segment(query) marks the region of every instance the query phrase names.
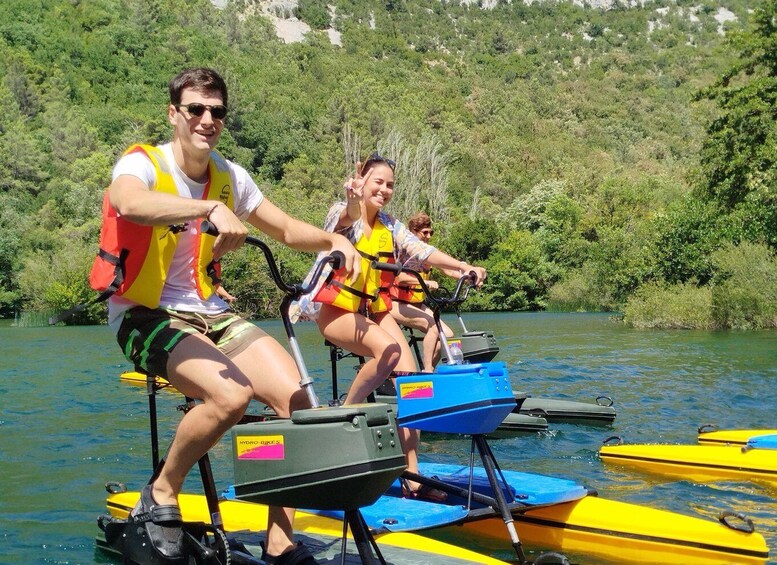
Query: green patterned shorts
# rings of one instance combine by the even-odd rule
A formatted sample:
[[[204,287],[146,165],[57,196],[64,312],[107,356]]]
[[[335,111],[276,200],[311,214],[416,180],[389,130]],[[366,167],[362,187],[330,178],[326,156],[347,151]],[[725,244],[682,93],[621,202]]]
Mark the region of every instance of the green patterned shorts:
[[[231,358],[243,351],[252,343],[266,334],[253,324],[230,312],[215,314],[203,314],[162,309],[150,309],[141,305],[128,310],[125,314],[117,336],[117,340],[126,358],[135,365],[137,370],[153,375],[167,377],[167,365],[170,354],[183,338],[190,334],[201,334],[208,338],[218,349]]]

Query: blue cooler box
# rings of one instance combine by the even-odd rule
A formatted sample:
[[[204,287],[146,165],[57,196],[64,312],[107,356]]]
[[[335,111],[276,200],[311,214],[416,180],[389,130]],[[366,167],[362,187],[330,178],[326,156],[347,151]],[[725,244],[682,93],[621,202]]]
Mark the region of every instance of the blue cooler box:
[[[493,432],[517,405],[504,362],[490,362],[488,363],[438,366],[436,373],[420,373],[396,377],[397,399],[397,423],[402,426],[426,431],[467,434],[484,434]]]

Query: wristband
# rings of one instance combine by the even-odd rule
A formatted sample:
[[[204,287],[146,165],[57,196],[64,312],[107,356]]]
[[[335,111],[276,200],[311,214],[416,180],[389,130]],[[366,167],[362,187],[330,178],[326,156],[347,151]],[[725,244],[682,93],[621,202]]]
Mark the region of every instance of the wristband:
[[[209,210],[205,217],[207,221],[208,220],[210,219],[210,215],[214,212],[217,207],[218,207],[219,203],[217,203]]]

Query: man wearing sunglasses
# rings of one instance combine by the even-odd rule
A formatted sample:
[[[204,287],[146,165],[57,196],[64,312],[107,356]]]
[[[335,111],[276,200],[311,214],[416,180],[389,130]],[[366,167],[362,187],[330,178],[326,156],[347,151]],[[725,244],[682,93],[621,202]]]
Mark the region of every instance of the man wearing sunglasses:
[[[292,248],[305,251],[343,252],[347,271],[359,274],[359,256],[344,236],[326,232],[289,216],[265,198],[245,169],[223,158],[215,149],[224,126],[228,105],[227,87],[221,77],[213,69],[186,69],[170,81],[167,118],[173,130],[172,142],[159,146],[135,145],[117,162],[104,205],[101,248],[90,278],[94,287],[109,292],[109,322],[126,357],[142,371],[166,377],[179,391],[202,402],[185,414],[177,429],[163,469],[153,483],[144,488],[135,511],[153,546],[167,559],[175,560],[185,553],[177,499],[189,470],[243,414],[253,398],[271,407],[280,417],[289,417],[293,410],[309,406],[293,359],[281,345],[256,326],[227,311],[229,306],[217,296],[220,257],[242,245],[248,232],[243,220]],[[306,547],[293,544],[293,509],[270,508],[264,559],[269,564],[316,564]],[[201,234],[198,226],[206,218],[218,229],[218,237]]]

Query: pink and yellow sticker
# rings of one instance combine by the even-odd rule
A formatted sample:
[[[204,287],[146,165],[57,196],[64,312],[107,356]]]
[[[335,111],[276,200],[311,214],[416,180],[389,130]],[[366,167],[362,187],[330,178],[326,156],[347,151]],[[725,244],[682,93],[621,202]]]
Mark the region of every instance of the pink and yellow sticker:
[[[419,381],[421,382],[405,383],[400,383],[399,392],[399,398],[403,400],[418,399],[428,399],[434,397],[434,386],[433,381]]]
[[[284,437],[281,435],[268,435],[264,436],[240,436],[236,438],[236,454],[238,460],[283,460],[285,457],[285,450]]]

